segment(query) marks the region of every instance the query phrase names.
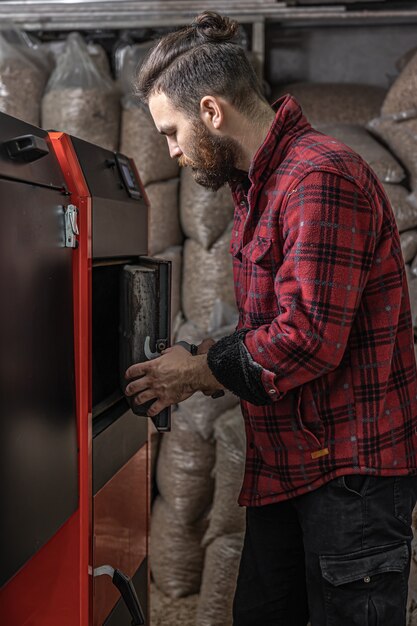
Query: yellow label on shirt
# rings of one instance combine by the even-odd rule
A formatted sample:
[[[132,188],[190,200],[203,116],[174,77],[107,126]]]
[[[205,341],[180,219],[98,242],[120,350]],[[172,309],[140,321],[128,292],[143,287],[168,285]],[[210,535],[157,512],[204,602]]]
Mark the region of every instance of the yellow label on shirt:
[[[329,454],[329,450],[328,448],[324,448],[324,449],[316,451],[311,453],[311,457],[312,459],[316,459]]]

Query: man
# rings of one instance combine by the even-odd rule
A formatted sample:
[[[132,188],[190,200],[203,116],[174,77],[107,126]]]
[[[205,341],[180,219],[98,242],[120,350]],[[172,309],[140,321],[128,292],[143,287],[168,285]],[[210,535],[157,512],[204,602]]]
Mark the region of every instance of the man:
[[[236,332],[193,357],[181,346],[170,347],[155,361],[134,365],[127,371],[127,393],[139,403],[154,399],[150,416],[200,390],[208,394],[227,387],[241,398],[247,438],[246,470],[239,503],[247,507],[247,527],[234,603],[234,626],[305,626],[310,618],[312,626],[405,626],[407,583],[410,565],[411,513],[417,498],[417,383],[408,292],[397,227],[384,190],[367,164],[348,147],[312,129],[293,97],[283,97],[271,109],[242,50],[233,42],[237,24],[214,13],[204,13],[189,26],[164,37],[152,51],[139,72],[138,93],[149,107],[158,131],[166,135],[171,156],[193,170],[196,181],[214,190],[229,182],[236,205],[231,245],[239,320]]]

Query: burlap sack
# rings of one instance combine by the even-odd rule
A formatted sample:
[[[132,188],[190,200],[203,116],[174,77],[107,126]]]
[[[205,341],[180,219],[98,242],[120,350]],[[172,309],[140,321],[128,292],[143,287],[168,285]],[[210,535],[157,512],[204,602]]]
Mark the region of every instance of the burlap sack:
[[[417,183],[417,51],[405,65],[402,71],[389,90],[384,100],[380,116],[370,122],[369,128],[387,143],[390,148],[406,167],[410,175],[411,186],[415,190]]]
[[[107,77],[111,76],[111,73],[109,59],[105,50],[101,45],[96,43],[91,42],[87,44],[87,48],[91,58],[99,71],[103,76]]]
[[[90,56],[100,73],[102,73],[107,78],[111,77],[111,72],[109,58],[103,46],[94,42],[87,42],[87,50]],[[65,51],[67,43],[65,40],[56,40],[43,43],[42,47],[47,54],[51,55],[55,66],[57,65],[60,57]]]
[[[361,126],[350,124],[320,124],[317,129],[325,134],[335,138],[350,147],[361,156],[371,167],[379,179],[385,183],[400,183],[406,176],[404,169],[397,161],[366,129]]]
[[[171,328],[174,329],[175,325],[175,321],[181,308],[181,287],[182,265],[182,254],[183,250],[182,246],[172,246],[160,253],[155,255],[155,258],[172,261],[171,262]]]
[[[210,514],[209,527],[203,539],[203,545],[206,546],[219,536],[230,534],[244,532],[245,528],[245,508],[239,506],[237,502],[242,484],[245,464],[246,441],[243,417],[239,406],[221,416],[216,422],[214,427],[216,446],[216,460],[214,470],[215,488],[212,508]]]
[[[99,70],[89,54],[88,49],[80,35],[72,32],[68,37],[64,53],[59,57],[57,65],[49,80],[42,103],[42,124],[44,128],[62,131],[113,151],[117,150],[119,141],[120,109],[119,94],[113,81]]]
[[[178,203],[178,190],[179,178],[166,181],[149,184],[146,188],[146,193],[149,199],[150,205],[148,231],[148,254],[152,256],[168,248],[182,243],[183,239],[179,220]]]
[[[413,207],[409,200],[410,196],[408,190],[401,185],[384,183],[384,187],[393,210],[399,232],[401,232],[412,229],[417,227],[417,208]]]
[[[196,523],[191,525],[182,524],[179,520],[176,513],[161,497],[157,497],[152,508],[150,539],[150,567],[155,582],[159,589],[172,598],[177,598],[190,595],[199,592],[204,562],[204,550],[201,546],[201,540],[207,527],[207,522],[204,518]]]
[[[43,53],[30,48],[22,32],[15,29],[0,30],[0,111],[6,113],[31,124],[39,126],[40,122],[40,107],[43,93],[48,76],[47,71],[47,66],[41,62],[40,55]]]
[[[295,97],[301,106],[304,114],[312,125],[331,123],[343,123],[364,125],[373,118],[379,115],[386,92],[383,88],[370,85],[342,83],[294,83],[283,86],[274,91],[274,98],[289,93]]]
[[[401,248],[405,264],[413,260],[417,253],[417,230],[404,231],[400,236]]]
[[[215,300],[219,299],[229,305],[235,306],[235,300],[232,265],[232,261],[229,251],[232,223],[208,251],[202,246],[191,239],[186,240],[184,250],[182,295],[182,309],[187,319],[191,321],[204,332],[209,328],[211,314]]]
[[[176,160],[170,157],[166,138],[158,133],[148,109],[132,97],[125,97],[122,101],[122,113],[120,147],[121,152],[134,159],[142,181],[144,185],[157,181],[166,180],[178,176],[179,168]]]
[[[220,537],[214,540],[212,544],[207,548],[200,594],[197,610],[196,626],[232,626],[232,607],[244,537],[243,532]]]
[[[215,458],[214,442],[205,440],[196,432],[189,428],[189,420],[184,417],[184,410],[181,406],[172,416],[172,429],[170,433],[163,434],[159,452],[156,474],[156,481],[160,494],[175,513],[179,522],[186,524],[192,523],[199,519],[210,506],[212,501],[214,485],[212,474]]]
[[[224,186],[216,192],[207,189],[196,183],[189,167],[184,167],[181,172],[180,209],[181,224],[185,235],[193,239],[207,249],[219,238],[233,217],[234,207],[232,195],[229,186]]]
[[[214,431],[214,425],[217,418],[229,409],[239,403],[238,397],[226,390],[224,396],[215,399],[205,395],[201,392],[197,392],[181,404],[181,407],[185,409],[184,416],[188,423],[189,428],[199,434],[205,439],[209,439],[213,437]],[[216,330],[212,330],[208,333],[203,332],[191,322],[187,322],[179,328],[176,340],[178,341],[185,340],[198,346],[209,334],[212,339],[217,340],[224,336],[231,334],[234,330],[234,325],[226,326],[222,326]]]

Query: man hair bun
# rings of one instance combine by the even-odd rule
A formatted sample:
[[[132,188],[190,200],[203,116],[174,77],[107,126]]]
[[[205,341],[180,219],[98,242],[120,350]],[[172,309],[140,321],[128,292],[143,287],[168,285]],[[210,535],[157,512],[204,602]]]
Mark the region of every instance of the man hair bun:
[[[195,28],[197,35],[206,41],[217,42],[223,42],[233,40],[238,32],[239,26],[238,22],[227,17],[224,17],[215,12],[207,11],[196,17],[191,25]]]

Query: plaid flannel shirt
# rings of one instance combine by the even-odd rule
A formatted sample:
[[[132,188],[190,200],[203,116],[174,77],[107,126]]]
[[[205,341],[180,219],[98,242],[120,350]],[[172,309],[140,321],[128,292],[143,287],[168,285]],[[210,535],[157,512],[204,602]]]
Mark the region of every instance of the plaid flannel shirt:
[[[342,474],[357,473],[385,476],[417,473],[417,382],[410,305],[398,231],[390,204],[380,182],[362,158],[345,145],[311,128],[294,98],[287,96],[278,100],[276,117],[265,140],[255,156],[246,181],[234,183],[235,215],[230,250],[233,256],[236,299],[239,311],[239,324],[235,333],[218,341],[208,352],[208,363],[216,378],[240,397],[247,436],[246,469],[239,503],[250,506],[272,503],[305,493]]]

